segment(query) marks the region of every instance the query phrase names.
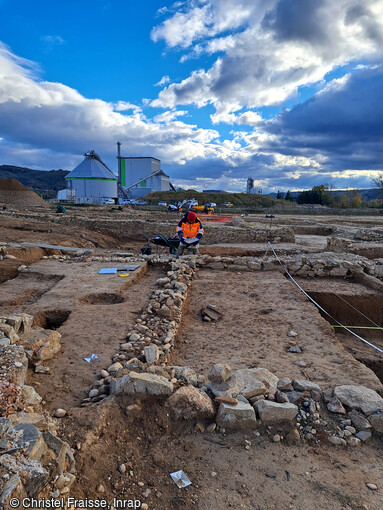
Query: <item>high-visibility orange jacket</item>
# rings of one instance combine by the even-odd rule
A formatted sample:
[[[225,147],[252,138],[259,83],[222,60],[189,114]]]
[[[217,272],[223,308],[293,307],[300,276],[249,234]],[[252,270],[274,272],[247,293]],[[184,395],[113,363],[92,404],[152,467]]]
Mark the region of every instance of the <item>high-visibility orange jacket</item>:
[[[195,237],[201,239],[204,232],[200,219],[197,216],[196,219],[192,224],[187,221],[187,214],[182,217],[179,223],[176,230],[177,234],[185,238],[191,238]]]

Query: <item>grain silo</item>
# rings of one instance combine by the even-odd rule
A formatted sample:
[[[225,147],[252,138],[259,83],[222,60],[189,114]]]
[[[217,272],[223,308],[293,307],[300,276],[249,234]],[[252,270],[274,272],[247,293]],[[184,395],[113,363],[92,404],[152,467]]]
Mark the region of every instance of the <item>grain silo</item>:
[[[161,169],[161,163],[159,159],[151,157],[121,157],[120,150],[121,143],[117,142],[118,151],[119,179],[123,193],[133,198],[143,197],[147,194],[157,191],[164,191],[175,190],[174,186],[171,184],[169,176],[164,173]]]
[[[118,180],[115,174],[104,164],[99,156],[93,150],[84,154],[85,158],[75,169],[66,176],[66,179],[74,201],[78,203],[91,203],[100,204],[107,198],[117,199],[117,184]]]

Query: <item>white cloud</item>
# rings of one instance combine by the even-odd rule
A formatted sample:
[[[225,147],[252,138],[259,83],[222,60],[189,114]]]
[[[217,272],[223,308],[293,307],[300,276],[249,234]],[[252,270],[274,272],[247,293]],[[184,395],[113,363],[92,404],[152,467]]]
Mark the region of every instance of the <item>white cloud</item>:
[[[168,123],[173,122],[177,117],[186,115],[189,113],[186,111],[178,110],[170,110],[158,115],[153,118],[154,122],[159,123]]]
[[[3,140],[0,145],[0,156],[2,160],[10,154],[9,147],[13,146],[21,161],[30,160],[26,166],[52,168],[54,160],[57,166],[67,168],[71,165],[75,155],[82,155],[84,151],[93,148],[114,166],[115,162],[115,145],[118,139],[122,142],[122,149],[130,154],[149,155],[159,157],[164,163],[181,164],[196,158],[222,157],[231,158],[230,151],[219,146],[217,142],[220,133],[211,129],[202,129],[195,125],[181,122],[177,118],[186,114],[186,111],[175,111],[166,112],[153,121],[145,117],[140,107],[126,102],[108,103],[98,99],[87,99],[74,89],[59,83],[40,81],[33,64],[16,56],[6,46],[0,46],[0,136]],[[51,157],[52,152],[57,153],[55,158]]]
[[[327,73],[337,67],[359,59],[368,59],[382,53],[383,35],[383,12],[381,0],[368,0],[362,4],[357,0],[271,0],[267,1],[243,0],[234,3],[229,0],[201,0],[185,2],[182,12],[177,12],[153,29],[152,36],[155,41],[163,39],[168,47],[189,50],[180,60],[183,61],[205,54],[223,53],[209,69],[197,69],[179,83],[173,83],[162,90],[152,105],[168,108],[183,104],[194,104],[200,106],[239,102],[242,106],[250,108],[279,105],[296,94],[299,87],[321,82]],[[212,119],[218,119],[222,116],[218,112]]]
[[[163,86],[170,82],[171,81],[169,76],[168,75],[164,75],[161,79],[161,80],[156,83],[155,86]]]

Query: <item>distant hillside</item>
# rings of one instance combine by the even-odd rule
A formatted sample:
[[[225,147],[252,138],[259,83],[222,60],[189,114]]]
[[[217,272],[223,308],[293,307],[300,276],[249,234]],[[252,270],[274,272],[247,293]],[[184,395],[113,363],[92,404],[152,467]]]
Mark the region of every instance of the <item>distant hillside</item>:
[[[58,190],[66,188],[67,184],[64,177],[70,172],[63,170],[52,170],[48,171],[34,170],[27,168],[8,165],[0,165],[0,180],[5,179],[15,179],[45,198],[55,198]]]
[[[174,192],[170,191],[156,192],[148,194],[145,199],[151,203],[156,204],[161,201],[165,201],[169,203],[176,201],[180,201],[187,199],[195,198],[199,203],[201,205],[211,202],[216,203],[219,208],[223,203],[228,202],[233,203],[234,207],[245,208],[271,207],[280,203],[277,200],[268,196],[242,193],[202,193],[192,190],[187,190],[185,191],[178,191]]]

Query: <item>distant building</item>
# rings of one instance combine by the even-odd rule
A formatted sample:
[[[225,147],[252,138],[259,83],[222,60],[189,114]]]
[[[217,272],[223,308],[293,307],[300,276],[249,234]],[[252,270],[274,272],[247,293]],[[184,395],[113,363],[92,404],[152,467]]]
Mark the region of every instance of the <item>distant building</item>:
[[[119,176],[120,183],[123,190],[132,198],[142,197],[149,193],[157,191],[165,191],[176,190],[170,182],[170,178],[161,169],[161,164],[160,160],[152,157],[124,157],[120,156],[120,144],[118,144]]]
[[[101,204],[105,198],[117,199],[117,184],[118,180],[115,174],[104,164],[99,156],[94,151],[90,151],[84,154],[85,158],[78,166],[65,177],[68,184],[68,191],[64,193],[65,189],[58,192],[58,198],[65,196],[75,203],[90,203]]]

